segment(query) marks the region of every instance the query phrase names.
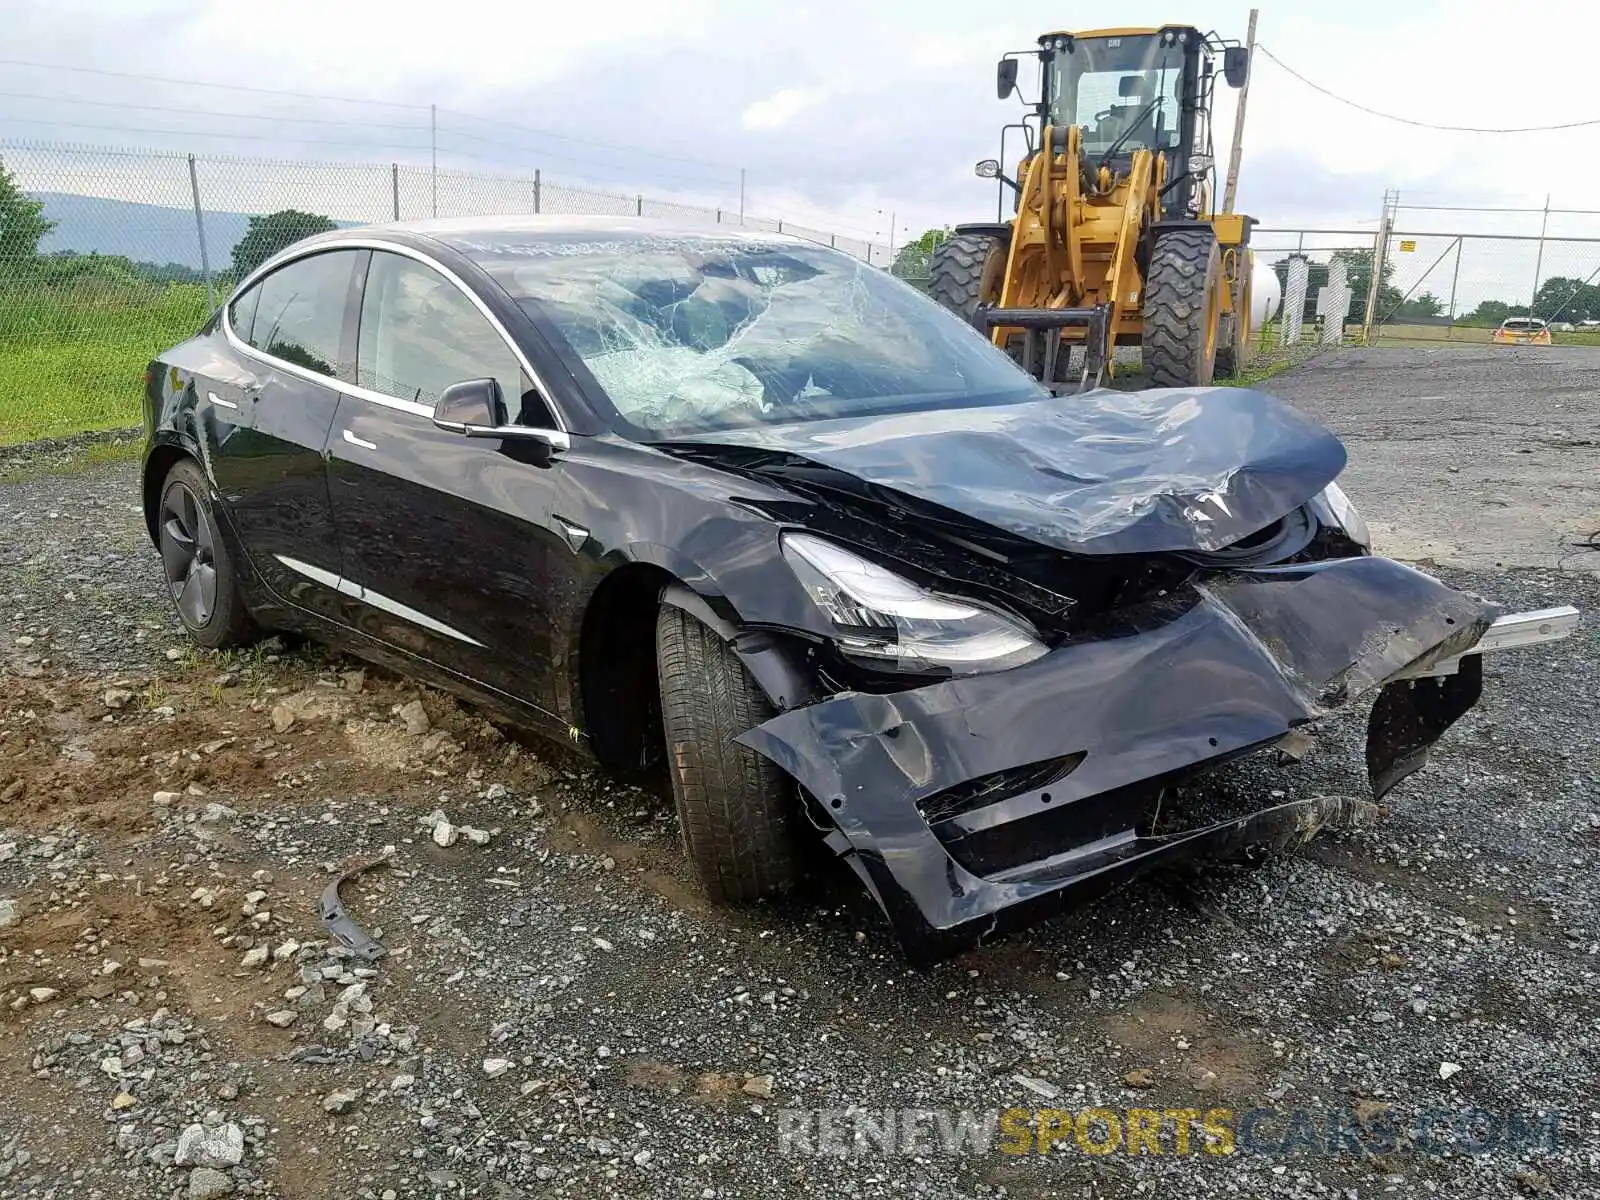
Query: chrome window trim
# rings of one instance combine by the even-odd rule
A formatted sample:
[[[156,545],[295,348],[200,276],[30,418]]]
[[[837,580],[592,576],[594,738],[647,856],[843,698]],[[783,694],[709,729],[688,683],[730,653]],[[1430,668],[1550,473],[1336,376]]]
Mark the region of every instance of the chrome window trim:
[[[380,406],[430,419],[434,413],[432,406],[391,396],[333,376],[324,375],[264,352],[239,338],[231,325],[231,309],[233,302],[267,275],[311,255],[342,250],[368,250],[395,253],[415,261],[440,273],[477,308],[513,355],[547,405],[557,427],[552,430],[518,426],[528,432],[546,434],[553,448],[570,449],[570,437],[550,390],[505,327],[474,290],[450,268],[415,248],[373,237],[327,242],[287,251],[256,268],[222,305],[220,322],[229,345],[238,352],[305,379]]]

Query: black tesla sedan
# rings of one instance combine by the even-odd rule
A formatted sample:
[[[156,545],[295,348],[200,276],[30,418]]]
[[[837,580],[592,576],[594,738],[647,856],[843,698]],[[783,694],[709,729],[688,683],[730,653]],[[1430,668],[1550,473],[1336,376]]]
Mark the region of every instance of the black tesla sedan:
[[[338,231],[296,244],[251,274],[202,330],[150,366],[142,503],[180,619],[203,646],[237,645],[267,629],[294,629],[455,690],[622,769],[667,765],[687,852],[711,897],[740,901],[783,889],[798,871],[800,840],[817,836],[854,867],[913,956],[945,954],[1177,855],[1294,841],[1352,813],[1349,803],[1311,796],[1211,821],[1162,798],[1196,771],[1283,739],[1375,687],[1367,766],[1378,793],[1421,765],[1429,744],[1479,696],[1482,649],[1561,636],[1574,615],[1563,609],[1499,619],[1491,605],[1368,551],[1365,528],[1336,483],[1346,455],[1335,437],[1273,397],[1238,388],[1052,395],[960,320],[882,271],[805,241],[618,220],[482,218]]]

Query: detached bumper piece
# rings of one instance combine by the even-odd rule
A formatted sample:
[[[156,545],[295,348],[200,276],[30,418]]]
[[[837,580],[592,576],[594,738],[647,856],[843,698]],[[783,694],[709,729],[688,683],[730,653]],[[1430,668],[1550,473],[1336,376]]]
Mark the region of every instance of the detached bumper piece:
[[[1494,607],[1389,559],[1359,558],[1211,575],[1101,636],[1066,645],[1025,666],[997,674],[952,679],[894,694],[849,693],[780,714],[739,738],[792,774],[837,828],[830,838],[881,904],[910,958],[935,960],[1089,897],[1161,862],[1188,855],[1295,844],[1338,817],[1324,796],[1159,836],[1152,818],[1163,788],[1234,757],[1269,745],[1373,688],[1381,688],[1368,735],[1368,770],[1377,796],[1422,765],[1432,742],[1479,698],[1482,660],[1472,651],[1495,621]],[[1419,677],[1449,661],[1459,664],[1453,675]]]
[[[1031,373],[1039,363],[1038,379],[1048,387],[1059,382],[1059,356],[1071,353],[1059,335],[1063,328],[1083,328],[1086,353],[1079,380],[1079,392],[1100,387],[1109,359],[1110,309],[1108,305],[1079,308],[1003,308],[980,304],[973,319],[980,329],[1019,328],[1024,331],[1023,366]]]

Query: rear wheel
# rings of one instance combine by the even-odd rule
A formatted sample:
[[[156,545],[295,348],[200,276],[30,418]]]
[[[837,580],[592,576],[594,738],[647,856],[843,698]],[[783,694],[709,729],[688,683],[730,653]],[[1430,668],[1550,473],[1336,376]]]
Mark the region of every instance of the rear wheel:
[[[1151,384],[1157,388],[1210,385],[1216,365],[1222,282],[1219,251],[1214,231],[1207,227],[1172,229],[1159,234],[1150,256],[1143,305],[1142,359]]]
[[[721,636],[676,606],[661,605],[657,622],[657,649],[663,724],[683,847],[710,899],[725,902],[747,901],[786,890],[799,876],[797,849],[799,806],[794,784],[777,765],[733,739],[776,714],[768,699]]]
[[[182,459],[172,465],[162,485],[157,516],[157,541],[169,594],[185,628],[198,643],[212,650],[245,644],[261,636],[247,609],[227,549],[221,538],[211,505],[209,481],[194,460]]]
[[[992,234],[956,233],[937,245],[931,254],[929,295],[972,324],[980,303],[997,303],[1000,299],[1009,248],[1007,239]]]

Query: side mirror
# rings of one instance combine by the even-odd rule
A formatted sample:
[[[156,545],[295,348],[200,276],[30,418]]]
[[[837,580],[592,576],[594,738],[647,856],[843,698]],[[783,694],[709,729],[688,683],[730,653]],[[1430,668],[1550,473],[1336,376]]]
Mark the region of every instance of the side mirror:
[[[497,380],[491,379],[478,379],[452,384],[442,392],[435,406],[433,420],[436,426],[455,432],[465,433],[472,427],[496,428],[507,424],[505,407]]]
[[[436,403],[432,419],[435,427],[471,438],[492,438],[510,442],[536,443],[541,451],[536,457],[540,465],[548,465],[553,451],[570,449],[570,437],[562,430],[537,428],[509,423],[498,383],[491,378],[459,382],[446,387]]]
[[[1000,174],[1000,165],[997,159],[990,159],[979,160],[974,167],[976,177],[988,179],[998,178]]]
[[[1237,89],[1243,87],[1248,80],[1250,60],[1250,52],[1245,46],[1225,47],[1223,59],[1223,71],[1226,82],[1232,88]]]
[[[1018,70],[1018,64],[1016,59],[1006,58],[999,61],[997,65],[996,79],[997,95],[1000,100],[1006,100],[1016,89]]]

